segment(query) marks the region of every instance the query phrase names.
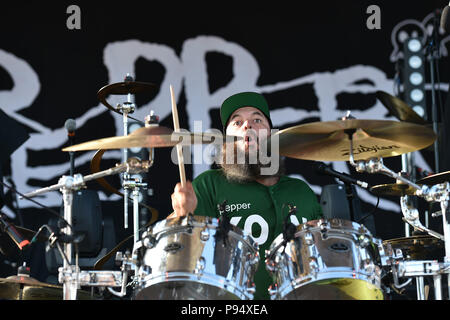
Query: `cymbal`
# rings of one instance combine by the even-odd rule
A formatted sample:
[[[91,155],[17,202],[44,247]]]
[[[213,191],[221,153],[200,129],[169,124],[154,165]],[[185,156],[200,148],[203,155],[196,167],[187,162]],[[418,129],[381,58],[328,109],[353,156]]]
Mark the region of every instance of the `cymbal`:
[[[141,93],[148,92],[152,92],[156,90],[157,86],[152,83],[141,82],[131,81],[124,81],[126,82],[115,83],[105,86],[100,89],[97,94],[99,101],[109,109],[120,114],[124,114],[119,110],[112,106],[105,100],[108,95],[123,95]],[[128,117],[139,122],[143,122],[136,119],[128,115]]]
[[[414,123],[424,125],[428,123],[413,110],[413,109],[400,99],[385,92],[381,91],[377,91],[376,96],[389,111],[398,119],[402,121]]]
[[[12,276],[5,278],[0,278],[0,299],[17,300],[63,300],[63,287],[56,285],[44,283],[28,276]],[[77,299],[84,300],[91,299],[90,293],[82,290],[77,290]]]
[[[412,187],[406,184],[384,184],[382,185],[377,185],[370,188],[370,191],[375,194],[381,196],[399,196],[399,197],[407,195],[414,195],[416,190]]]
[[[156,85],[152,83],[132,81],[126,81],[122,82],[110,84],[103,87],[98,91],[97,95],[100,99],[108,95],[123,95],[140,93],[147,92],[151,92],[156,89]]]
[[[444,242],[441,240],[429,235],[419,235],[417,236],[405,237],[401,238],[391,239],[383,241],[384,245],[390,244],[394,251],[398,249],[402,250],[402,254],[405,258],[413,260],[439,260],[443,258],[445,254]]]
[[[373,157],[392,157],[422,149],[432,144],[436,140],[436,135],[432,129],[414,123],[385,120],[369,120],[350,119],[333,121],[308,123],[292,127],[276,132],[271,139],[278,137],[279,141],[280,155],[298,159],[321,161],[349,161],[350,155],[350,142],[347,132],[353,131],[353,151],[355,160],[367,160]]]
[[[110,149],[116,149],[140,147],[152,148],[167,147],[172,147],[180,143],[184,144],[190,142],[187,144],[206,144],[214,142],[218,139],[222,140],[223,138],[222,134],[204,133],[175,132],[171,129],[160,126],[151,126],[149,127],[143,127],[136,130],[126,136],[121,136],[104,138],[83,143],[62,149],[64,151],[80,151],[87,150]]]
[[[450,171],[445,172],[439,173],[432,175],[428,176],[417,181],[416,183],[420,184],[429,185],[433,185],[448,182],[450,181]]]

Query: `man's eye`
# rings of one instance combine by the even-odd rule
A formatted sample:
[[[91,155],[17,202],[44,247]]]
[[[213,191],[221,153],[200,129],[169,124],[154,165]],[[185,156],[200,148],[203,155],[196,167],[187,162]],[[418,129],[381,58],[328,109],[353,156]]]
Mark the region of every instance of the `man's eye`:
[[[260,123],[263,121],[260,119],[254,119],[254,122],[256,123]]]
[[[242,121],[234,121],[233,125],[236,126],[240,126],[242,123]]]

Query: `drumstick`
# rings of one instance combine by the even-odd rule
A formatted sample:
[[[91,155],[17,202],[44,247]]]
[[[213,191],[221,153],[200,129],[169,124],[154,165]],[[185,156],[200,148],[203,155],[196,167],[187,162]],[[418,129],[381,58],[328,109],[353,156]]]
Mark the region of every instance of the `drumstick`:
[[[182,187],[185,187],[186,183],[186,178],[185,174],[184,161],[182,149],[182,145],[178,143],[176,146],[177,150],[178,162],[181,183]],[[179,132],[179,124],[177,108],[176,104],[172,85],[170,85],[171,98],[172,104],[172,110],[174,126],[174,130],[175,132]]]

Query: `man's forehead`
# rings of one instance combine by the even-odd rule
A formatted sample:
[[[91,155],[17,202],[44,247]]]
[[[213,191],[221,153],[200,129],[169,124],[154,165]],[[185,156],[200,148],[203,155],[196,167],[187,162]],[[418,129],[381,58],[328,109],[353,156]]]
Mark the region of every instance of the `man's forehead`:
[[[242,107],[236,110],[231,114],[230,119],[236,116],[241,116],[247,114],[256,114],[263,115],[263,113],[258,109],[254,107],[248,106],[244,107]]]

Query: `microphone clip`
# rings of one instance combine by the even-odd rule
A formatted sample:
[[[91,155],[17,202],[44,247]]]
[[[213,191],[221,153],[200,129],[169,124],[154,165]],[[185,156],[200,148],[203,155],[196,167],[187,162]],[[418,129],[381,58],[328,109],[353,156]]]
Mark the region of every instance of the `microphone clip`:
[[[226,247],[228,243],[228,234],[230,230],[231,232],[231,225],[229,217],[225,214],[225,209],[227,201],[228,200],[224,200],[222,203],[217,205],[220,214],[218,227],[215,235],[214,236],[217,242],[222,241],[223,248],[224,247]]]
[[[291,221],[289,221],[291,215],[296,213],[297,211],[297,207],[290,204],[288,204],[289,210],[289,212],[285,219],[283,226],[283,235],[284,243],[286,243],[294,239],[297,228]]]

